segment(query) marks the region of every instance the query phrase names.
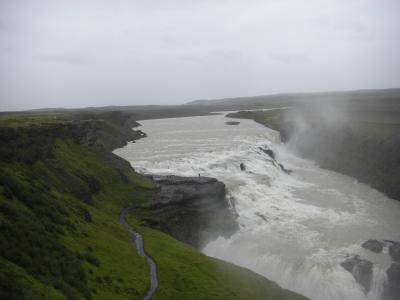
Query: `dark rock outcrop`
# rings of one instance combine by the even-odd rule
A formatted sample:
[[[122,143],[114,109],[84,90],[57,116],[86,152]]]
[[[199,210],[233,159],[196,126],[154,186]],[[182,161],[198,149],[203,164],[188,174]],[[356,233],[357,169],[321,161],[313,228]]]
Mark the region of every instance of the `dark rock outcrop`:
[[[381,253],[385,244],[384,242],[376,240],[366,240],[361,246],[364,248],[376,253]]]
[[[294,171],[285,168],[283,165],[284,164],[279,163],[279,165],[282,171],[286,173],[286,174],[290,174]]]
[[[266,154],[272,159],[275,160],[275,154],[272,149],[268,148],[259,147],[259,151],[260,150]]]
[[[400,264],[398,263],[392,263],[390,267],[387,271],[387,280],[384,292],[384,295],[383,299],[392,300],[398,300],[400,296]]]
[[[342,261],[341,266],[351,273],[357,282],[358,283],[363,287],[365,293],[367,294],[369,291],[371,286],[372,274],[372,264],[371,262],[364,259],[362,259],[357,255],[355,255],[348,258],[343,262]]]
[[[389,253],[392,258],[395,262],[400,263],[400,242],[388,241],[386,242],[390,244],[389,249]],[[399,283],[400,285],[400,282]]]
[[[303,156],[317,161],[321,167],[330,169],[356,178],[361,182],[368,184],[394,199],[400,200],[400,186],[399,182],[400,176],[400,154],[400,133],[394,133],[390,136],[386,137],[370,137],[364,128],[356,128],[349,126],[337,129],[328,128],[320,126],[297,134],[293,147]]]
[[[362,247],[380,255],[390,256],[393,261],[391,265],[386,271],[387,280],[386,281],[383,288],[383,299],[388,300],[398,300],[400,293],[400,243],[389,240],[375,240],[371,239],[362,243]],[[371,285],[372,271],[372,263],[364,259],[362,259],[357,255],[353,255],[340,264],[347,270],[352,273],[357,282],[363,287],[365,292],[368,293]],[[388,249],[388,251],[383,251],[384,249]]]
[[[378,240],[366,240],[361,246],[364,248],[376,253],[381,253],[384,247],[388,247],[388,252],[390,256],[395,262],[400,263],[400,243],[395,241],[387,240],[380,241]]]
[[[240,167],[241,171],[246,171],[246,167],[244,163],[240,163]]]
[[[238,125],[241,123],[238,121],[227,121],[229,122],[225,122],[225,124],[230,125]]]
[[[214,178],[204,177],[155,176],[152,177],[160,189],[153,198],[150,205],[152,216],[144,219],[148,225],[167,233],[182,241],[190,244],[197,248],[201,248],[203,244],[221,235],[228,236],[234,232],[237,228],[236,217],[234,212],[229,206],[225,196],[225,185]]]
[[[136,130],[137,134],[141,137],[147,137],[147,134],[144,132],[140,130]]]
[[[277,162],[275,154],[273,150],[266,146],[262,147],[259,147],[259,150],[268,155],[272,160],[273,164],[277,167],[279,166],[280,169],[287,174],[290,174],[294,171],[285,168],[284,165],[278,162]]]
[[[117,127],[107,121],[97,120],[86,120],[78,121],[79,120],[53,124],[35,125],[21,128],[5,127],[0,128],[0,161],[9,163],[20,162],[31,164],[39,160],[44,160],[53,158],[53,150],[56,139],[70,139],[79,144],[83,144],[108,151],[126,145],[127,141],[131,141],[145,137],[143,133],[124,127]]]

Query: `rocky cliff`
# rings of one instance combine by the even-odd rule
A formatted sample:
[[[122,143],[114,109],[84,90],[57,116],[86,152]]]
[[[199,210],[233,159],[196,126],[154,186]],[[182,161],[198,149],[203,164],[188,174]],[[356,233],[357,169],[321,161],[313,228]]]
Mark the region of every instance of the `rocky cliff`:
[[[282,141],[286,143],[301,156],[317,161],[321,167],[329,169],[354,177],[360,181],[370,185],[394,199],[400,200],[400,110],[369,107],[364,104],[358,104],[351,107],[342,108],[337,106],[330,110],[310,105],[289,110],[255,111],[244,111],[227,115],[231,117],[252,119],[257,122],[280,132]]]
[[[368,184],[382,192],[391,198],[400,200],[400,132],[395,132],[386,137],[375,137],[372,129],[367,133],[365,128],[358,128],[349,126],[337,131],[329,128],[319,127],[301,133],[296,136],[296,140],[292,142],[295,149],[303,156],[317,161],[321,167],[333,170],[354,177],[364,183]]]
[[[237,228],[237,224],[235,221],[235,213],[229,206],[225,196],[225,184],[213,178],[205,177],[154,176],[151,177],[156,184],[158,191],[154,196],[150,203],[151,216],[144,219],[149,226],[165,232],[180,240],[199,248],[208,241],[221,235],[231,235]]]
[[[79,116],[75,115],[68,119],[52,119],[45,122],[41,120],[35,120],[35,122],[21,122],[17,127],[12,123],[6,122],[0,123],[0,138],[1,142],[0,149],[0,160],[9,163],[20,161],[28,163],[32,163],[38,160],[45,159],[53,157],[53,148],[54,142],[58,139],[69,139],[73,142],[108,151],[115,148],[124,146],[129,141],[133,141],[146,135],[139,130],[131,130],[132,127],[139,124],[131,120],[129,116],[122,113],[115,112],[102,115],[97,114],[96,118],[91,115],[87,115]]]
[[[399,299],[400,291],[400,243],[398,242],[387,240],[367,240],[362,243],[362,247],[374,253],[382,259],[390,262],[390,266],[386,270],[385,284],[383,286],[382,299],[391,300],[395,300]],[[357,282],[362,288],[365,294],[367,295],[372,287],[373,281],[374,264],[367,259],[362,258],[358,255],[350,255],[345,261],[340,264],[351,273]]]

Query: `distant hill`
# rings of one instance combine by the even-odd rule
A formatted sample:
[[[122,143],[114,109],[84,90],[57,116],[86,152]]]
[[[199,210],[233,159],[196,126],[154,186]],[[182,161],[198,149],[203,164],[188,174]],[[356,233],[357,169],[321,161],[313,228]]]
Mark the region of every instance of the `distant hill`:
[[[55,112],[63,114],[100,113],[115,111],[122,111],[130,114],[134,120],[181,117],[206,115],[212,112],[220,111],[239,110],[274,108],[284,107],[313,102],[324,102],[343,103],[347,101],[358,104],[361,100],[363,106],[376,106],[376,104],[383,105],[386,109],[400,111],[400,88],[394,88],[392,89],[370,90],[340,91],[313,93],[287,93],[246,97],[228,98],[209,100],[196,100],[180,105],[141,105],[115,106],[91,107],[70,109],[64,108],[49,108],[30,110],[28,111],[0,112],[0,117],[6,115],[35,114],[39,113],[43,114]]]
[[[368,90],[342,91],[325,92],[313,93],[286,93],[248,97],[228,98],[209,100],[197,100],[189,102],[185,105],[192,106],[206,106],[221,107],[235,109],[241,109],[247,107],[248,109],[261,108],[289,106],[294,104],[312,101],[373,101],[375,104],[377,100],[386,102],[394,100],[400,102],[400,88],[394,88],[390,89]]]

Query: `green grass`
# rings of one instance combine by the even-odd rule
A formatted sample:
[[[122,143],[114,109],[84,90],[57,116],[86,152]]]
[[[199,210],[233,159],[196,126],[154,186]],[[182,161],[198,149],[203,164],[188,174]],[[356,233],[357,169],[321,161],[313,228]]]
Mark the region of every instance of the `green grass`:
[[[129,168],[117,168],[111,163],[103,160],[101,154],[86,146],[77,144],[69,140],[59,140],[55,142],[53,151],[54,157],[48,161],[38,161],[31,165],[21,163],[1,164],[0,211],[0,256],[8,262],[1,274],[15,274],[13,284],[17,290],[30,290],[34,286],[28,285],[31,281],[55,290],[70,299],[79,299],[84,297],[96,299],[135,299],[144,293],[149,285],[148,266],[145,260],[137,255],[133,246],[131,236],[118,222],[118,216],[121,208],[132,202],[143,202],[152,191],[153,184],[150,180],[135,173]],[[12,270],[13,265],[25,270],[31,280],[17,280],[18,274]],[[97,192],[90,189],[88,178],[98,183]],[[81,214],[83,210],[89,212],[92,222],[86,221]]]
[[[21,113],[7,114],[0,116],[0,127],[13,127],[17,128],[33,126],[42,126],[52,124],[57,124],[66,122],[66,115],[61,113],[52,112],[50,113],[35,113],[37,114]]]
[[[55,148],[55,157],[63,163],[62,168],[72,174],[84,170],[86,177],[93,176],[98,180],[102,188],[100,192],[93,196],[93,202],[85,207],[90,213],[92,217],[92,222],[86,222],[80,219],[75,221],[80,234],[71,234],[63,237],[62,242],[80,253],[88,252],[89,247],[92,255],[101,262],[98,268],[85,261],[84,267],[88,271],[88,286],[96,291],[95,299],[128,299],[137,298],[146,291],[149,285],[148,272],[148,266],[144,258],[138,256],[133,248],[132,239],[128,232],[118,223],[118,216],[121,208],[132,202],[144,201],[153,186],[151,181],[132,172],[126,173],[127,182],[123,182],[118,171],[111,168],[102,162],[89,148],[69,142],[58,141]]]
[[[238,118],[251,119],[263,125],[275,130],[280,131],[283,127],[286,121],[285,115],[287,110],[285,109],[274,109],[276,110],[260,111],[240,111],[235,113],[231,113],[226,116],[233,118]]]
[[[17,299],[21,300],[28,299],[59,300],[66,300],[65,296],[55,289],[40,282],[31,276],[22,268],[4,259],[0,258],[0,298],[6,300]],[[16,295],[19,298],[15,298]]]
[[[144,237],[144,243],[146,250],[155,260],[158,268],[159,288],[153,298],[159,300],[172,299],[250,299],[255,300],[260,299],[272,299],[276,300],[283,299],[306,299],[305,297],[283,289],[273,282],[251,271],[220,260],[209,257],[201,253],[190,246],[183,243],[164,233],[142,226],[141,226],[134,213],[128,216],[128,221],[137,227],[139,231]]]
[[[279,131],[282,127],[282,125],[285,120],[285,114],[286,110],[282,109],[278,110],[266,111],[255,112],[254,115],[254,120],[259,123],[267,126],[271,128],[272,129],[277,130]]]

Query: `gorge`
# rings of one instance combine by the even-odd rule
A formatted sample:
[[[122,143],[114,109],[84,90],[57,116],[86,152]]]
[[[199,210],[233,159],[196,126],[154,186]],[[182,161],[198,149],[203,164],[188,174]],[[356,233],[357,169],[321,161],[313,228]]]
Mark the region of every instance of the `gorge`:
[[[300,293],[313,299],[395,299],[397,291],[390,283],[397,275],[393,258],[385,252],[379,254],[362,247],[363,242],[371,239],[399,241],[400,237],[397,228],[399,228],[400,203],[391,199],[350,177],[319,168],[314,162],[297,157],[286,145],[280,143],[279,134],[250,120],[243,120],[236,126],[228,126],[223,115],[141,121],[143,131],[147,134],[145,138],[114,152],[130,161],[133,167],[141,173],[186,176],[211,176],[225,183],[229,202],[237,214],[238,229],[233,235],[206,241],[202,251],[208,255],[220,258],[251,269],[275,281],[283,287]],[[368,261],[371,265],[362,277],[357,275],[361,267],[360,262]],[[274,159],[265,149],[272,149]],[[388,273],[394,275],[388,280]]]

